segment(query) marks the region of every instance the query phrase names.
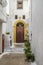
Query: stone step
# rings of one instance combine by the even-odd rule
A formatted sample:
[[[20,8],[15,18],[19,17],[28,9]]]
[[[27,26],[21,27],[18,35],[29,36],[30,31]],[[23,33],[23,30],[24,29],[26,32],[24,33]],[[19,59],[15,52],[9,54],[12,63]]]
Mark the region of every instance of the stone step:
[[[4,52],[9,52],[20,53],[24,53],[24,48],[7,48],[9,49],[4,49]]]
[[[14,43],[14,46],[17,48],[24,48],[24,43]]]

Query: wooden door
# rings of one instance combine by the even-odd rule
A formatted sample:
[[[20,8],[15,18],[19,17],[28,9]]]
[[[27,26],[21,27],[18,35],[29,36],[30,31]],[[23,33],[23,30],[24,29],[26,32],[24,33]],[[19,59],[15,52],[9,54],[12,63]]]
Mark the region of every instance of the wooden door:
[[[16,42],[19,43],[25,42],[24,41],[24,26],[17,26],[16,33]]]

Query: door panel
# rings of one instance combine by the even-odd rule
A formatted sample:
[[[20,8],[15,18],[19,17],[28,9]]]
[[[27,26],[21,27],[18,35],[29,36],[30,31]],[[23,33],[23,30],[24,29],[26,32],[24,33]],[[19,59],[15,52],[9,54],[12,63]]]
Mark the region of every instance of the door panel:
[[[21,43],[24,42],[24,27],[23,26],[21,27],[17,26],[16,33],[16,41],[17,43]]]

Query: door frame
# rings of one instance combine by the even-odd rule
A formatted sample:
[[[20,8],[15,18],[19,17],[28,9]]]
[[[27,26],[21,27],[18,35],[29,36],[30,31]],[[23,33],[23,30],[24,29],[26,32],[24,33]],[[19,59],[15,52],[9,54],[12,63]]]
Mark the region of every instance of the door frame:
[[[25,29],[30,25],[28,24],[23,20],[19,19],[20,20],[16,20],[13,24],[13,42],[16,42],[16,27],[17,23],[21,22],[22,23],[24,24],[24,40],[26,40],[26,35],[28,30]]]

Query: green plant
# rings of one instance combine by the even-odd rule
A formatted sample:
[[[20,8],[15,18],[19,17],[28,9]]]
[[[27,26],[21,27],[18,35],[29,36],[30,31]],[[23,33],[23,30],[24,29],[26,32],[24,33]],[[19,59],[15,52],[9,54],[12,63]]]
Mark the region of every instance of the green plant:
[[[5,33],[9,35],[10,33],[11,32],[7,32]]]
[[[25,45],[24,52],[25,50],[25,54],[27,61],[31,61],[34,62],[35,60],[34,54],[32,53],[30,44],[29,39],[28,39],[24,41]]]
[[[31,60],[33,63],[35,59],[34,54],[32,54],[31,59]]]

